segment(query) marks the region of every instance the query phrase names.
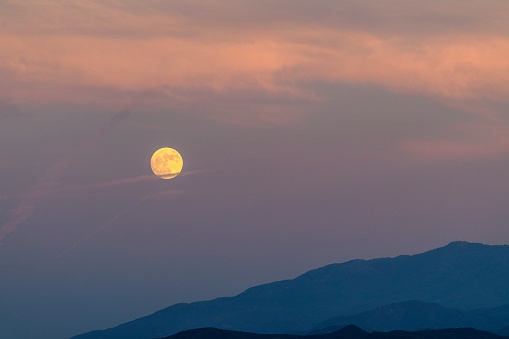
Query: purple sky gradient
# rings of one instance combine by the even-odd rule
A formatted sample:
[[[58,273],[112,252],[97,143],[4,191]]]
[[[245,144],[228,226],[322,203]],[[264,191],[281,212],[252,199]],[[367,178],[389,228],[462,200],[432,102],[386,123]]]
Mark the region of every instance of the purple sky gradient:
[[[295,277],[309,269],[345,260],[417,253],[460,240],[493,244],[509,244],[509,60],[508,2],[502,1],[338,1],[236,1],[12,1],[0,4],[0,270],[0,338],[66,338],[86,331],[114,326],[174,304],[237,294],[252,285]],[[152,153],[163,146],[179,150],[184,161],[183,173],[170,181],[153,177],[149,164]]]

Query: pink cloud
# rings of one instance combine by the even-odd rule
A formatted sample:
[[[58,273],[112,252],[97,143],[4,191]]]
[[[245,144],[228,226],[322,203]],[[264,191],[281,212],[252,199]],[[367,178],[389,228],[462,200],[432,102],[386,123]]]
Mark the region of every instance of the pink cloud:
[[[163,37],[144,40],[132,39],[121,40],[109,38],[55,36],[43,37],[37,36],[23,37],[25,44],[19,45],[19,36],[0,37],[4,50],[2,57],[9,60],[3,70],[16,85],[29,84],[26,95],[30,95],[31,88],[40,86],[52,79],[54,84],[61,86],[88,86],[111,87],[127,91],[168,86],[189,89],[207,88],[219,92],[243,89],[258,89],[269,92],[298,95],[302,92],[292,84],[305,81],[329,81],[359,83],[373,83],[396,91],[411,92],[463,99],[486,97],[503,100],[509,91],[509,63],[504,56],[509,54],[509,38],[501,36],[451,36],[429,37],[418,40],[405,36],[385,38],[366,33],[300,29],[295,34],[308,37],[302,41],[290,35],[291,42],[263,35],[250,42],[215,42],[207,43],[171,37]],[[51,51],[44,48],[48,44],[54,46]],[[321,39],[329,40],[329,44],[321,43]]]
[[[12,29],[0,33],[0,42],[3,47],[0,53],[0,83],[9,99],[62,100],[62,92],[69,101],[80,97],[80,89],[105,88],[131,92],[156,89],[171,97],[171,105],[178,104],[179,98],[188,104],[186,94],[179,97],[174,94],[207,91],[227,96],[244,91],[257,91],[260,95],[317,100],[316,96],[300,87],[303,82],[318,82],[371,84],[397,92],[411,93],[450,100],[490,100],[507,102],[509,89],[509,37],[503,33],[504,22],[496,21],[489,26],[491,18],[502,9],[494,4],[466,9],[438,5],[404,5],[396,0],[387,4],[398,9],[397,15],[389,10],[365,3],[362,10],[350,3],[343,4],[344,9],[359,12],[364,23],[354,24],[345,17],[341,26],[331,20],[322,22],[320,15],[308,16],[298,3],[290,13],[278,12],[282,22],[264,20],[264,7],[246,3],[251,15],[242,12],[238,5],[220,6],[227,14],[222,14],[211,2],[165,5],[157,1],[148,1],[146,8],[132,8],[117,2],[107,5],[88,1],[63,5],[45,5],[38,1],[17,11],[23,20],[6,19]],[[450,18],[483,23],[487,28],[476,31],[458,24],[456,29],[434,30],[411,22],[417,10],[445,22]],[[248,116],[284,124],[292,114],[300,114],[295,110],[280,107],[264,117],[262,112],[246,112],[219,118],[241,122]],[[374,17],[385,19],[387,28],[381,29],[368,21]],[[340,6],[324,1],[323,6],[341,15]],[[210,17],[199,20],[200,7],[210,9]],[[399,22],[400,29],[390,28],[392,21]],[[237,18],[232,29],[228,24],[232,17]],[[201,100],[190,94],[193,104]],[[49,18],[58,18],[59,24],[54,24]],[[18,22],[30,22],[29,27]]]
[[[444,161],[460,159],[486,159],[509,155],[509,131],[507,126],[485,125],[466,125],[459,128],[463,134],[455,139],[435,140],[410,140],[401,144],[402,149],[413,157],[422,161]]]

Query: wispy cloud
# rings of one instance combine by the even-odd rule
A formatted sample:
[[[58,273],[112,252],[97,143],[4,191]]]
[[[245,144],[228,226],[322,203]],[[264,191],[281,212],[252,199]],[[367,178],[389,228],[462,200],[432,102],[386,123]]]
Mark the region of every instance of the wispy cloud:
[[[25,193],[6,195],[0,195],[0,201],[21,199],[20,203],[10,211],[10,219],[0,227],[0,243],[10,233],[14,232],[18,226],[31,216],[35,209],[36,204],[50,197],[67,197],[93,190],[99,190],[104,188],[129,184],[150,180],[163,180],[155,175],[143,175],[135,177],[119,179],[96,183],[60,187],[60,179],[71,160],[85,149],[81,148],[79,152],[72,152],[58,161],[47,171],[43,177],[37,184],[32,186],[29,192]],[[155,200],[162,200],[176,196],[184,196],[197,193],[183,190],[170,190],[166,191],[147,194],[136,204],[138,204],[144,201]],[[125,112],[121,112],[110,119],[110,122],[90,139],[97,141],[98,136],[104,137],[106,132],[111,130],[114,126],[112,122],[120,123],[120,117],[126,117]],[[180,177],[190,176],[215,171],[220,171],[223,169],[216,169],[214,170],[199,170],[187,171],[179,174]],[[119,214],[106,223],[104,227],[112,223],[119,217],[134,208],[135,204]],[[91,147],[91,142],[89,141],[83,144],[85,148]]]
[[[191,196],[201,192],[190,191],[186,190],[167,190],[165,191],[151,193],[138,200],[138,201],[123,209],[97,228],[92,232],[85,237],[77,241],[70,246],[62,253],[56,258],[59,259],[74,249],[79,245],[88,240],[94,237],[104,229],[110,226],[116,222],[125,215],[137,207],[141,204],[147,201],[165,201],[177,197],[187,196]]]
[[[0,244],[7,235],[15,231],[17,227],[33,214],[36,204],[50,197],[57,189],[60,185],[60,181],[67,168],[74,158],[87,151],[94,148],[114,128],[129,115],[131,109],[141,99],[135,99],[128,109],[123,110],[113,115],[105,125],[80,145],[56,161],[44,174],[37,184],[32,186],[29,192],[22,194],[21,202],[14,208],[10,212],[10,219],[0,227]]]
[[[456,133],[460,132],[456,137],[442,138],[426,140],[409,140],[401,143],[401,147],[406,153],[419,160],[427,162],[459,160],[464,159],[488,159],[509,155],[509,127],[506,125],[464,125],[455,129]]]
[[[53,190],[59,186],[60,178],[74,156],[74,154],[70,154],[63,157],[53,164],[45,173],[40,181],[31,187],[30,192],[24,195],[21,202],[16,207],[10,211],[10,220],[3,224],[0,230],[0,242],[10,233],[14,232],[19,224],[23,222],[32,215],[35,209],[35,205],[39,202],[45,200],[50,195]]]
[[[150,180],[163,180],[157,176],[153,174],[151,175],[142,175],[135,177],[112,180],[96,183],[66,186],[56,188],[57,185],[50,187],[43,185],[45,189],[42,193],[41,190],[37,190],[38,185],[32,186],[31,190],[26,193],[8,194],[0,195],[0,201],[6,201],[10,200],[23,199],[27,200],[41,197],[43,199],[51,197],[70,197],[83,194],[88,191],[99,190],[105,188],[124,185]],[[213,169],[209,170],[195,170],[182,172],[177,175],[180,177],[185,177],[205,173],[218,171],[222,171],[225,169]],[[147,195],[145,199],[151,199],[151,195]],[[175,190],[170,191],[175,193]],[[164,193],[157,193],[159,194],[165,194]]]
[[[142,175],[137,177],[120,179],[107,181],[99,183],[86,184],[82,185],[78,185],[70,186],[63,188],[64,191],[75,191],[88,190],[99,189],[112,186],[116,186],[148,180],[159,179],[156,175]]]
[[[25,115],[25,113],[24,113],[19,110],[14,106],[5,104],[0,102],[0,119],[14,118],[18,118]]]
[[[95,183],[79,185],[67,186],[60,189],[57,193],[60,195],[64,195],[69,192],[101,189],[103,188],[128,184],[140,182],[150,180],[163,180],[156,175],[152,174],[150,175],[143,175],[135,177],[119,179]],[[186,171],[178,174],[179,177],[183,177],[213,171],[211,170],[194,170],[192,171]],[[171,191],[174,192],[174,190]]]
[[[157,192],[149,194],[142,198],[142,201],[163,201],[176,197],[193,196],[198,194],[202,194],[205,192],[203,191],[198,191],[192,190],[194,191],[184,190],[167,190],[165,191]]]

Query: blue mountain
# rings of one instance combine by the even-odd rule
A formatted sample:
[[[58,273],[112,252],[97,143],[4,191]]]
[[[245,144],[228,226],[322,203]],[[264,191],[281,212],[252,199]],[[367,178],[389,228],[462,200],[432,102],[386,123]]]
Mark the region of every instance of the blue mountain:
[[[189,329],[208,327],[258,333],[282,333],[299,330],[308,330],[324,320],[339,316],[354,314],[392,303],[410,300],[418,300],[464,310],[468,309],[489,308],[509,303],[509,245],[494,246],[464,242],[453,242],[446,246],[420,254],[368,260],[355,260],[343,263],[330,265],[310,271],[294,279],[275,282],[254,287],[236,296],[186,304],[176,304],[145,317],[106,330],[89,332],[75,337],[73,339],[146,339],[168,336]]]

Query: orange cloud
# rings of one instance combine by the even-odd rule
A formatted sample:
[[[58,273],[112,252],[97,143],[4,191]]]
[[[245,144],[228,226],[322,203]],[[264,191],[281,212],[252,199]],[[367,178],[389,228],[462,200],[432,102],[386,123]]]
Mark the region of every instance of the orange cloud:
[[[296,3],[288,15],[276,11],[282,22],[264,20],[263,7],[246,2],[247,11],[229,2],[218,2],[230,17],[222,16],[211,1],[185,5],[174,2],[165,3],[153,0],[148,2],[146,8],[133,7],[114,1],[107,5],[94,1],[72,1],[64,5],[58,3],[34,1],[7,11],[4,18],[9,28],[0,33],[0,84],[9,100],[28,98],[41,100],[72,99],[80,89],[105,88],[121,92],[143,91],[147,89],[193,91],[207,90],[224,94],[251,91],[282,97],[316,99],[314,95],[302,89],[302,82],[319,82],[373,84],[394,91],[457,100],[487,99],[506,102],[509,94],[509,38],[500,27],[490,28],[487,23],[500,8],[493,3],[478,13],[437,5],[430,4],[423,13],[433,16],[429,22],[450,20],[480,22],[488,27],[475,32],[458,24],[458,29],[426,29],[426,20],[412,26],[415,9],[405,4],[391,19],[389,11],[367,3],[358,21],[365,21],[363,25],[351,23],[344,13],[341,26],[327,20],[322,23],[316,13],[307,17],[302,3]],[[340,14],[338,6],[324,0],[320,5]],[[377,17],[379,24],[370,26],[367,22],[376,15],[376,11],[381,11],[381,17]],[[200,9],[211,10],[210,17],[204,17]],[[347,9],[358,8],[351,2],[342,5]],[[399,30],[393,26],[392,21],[402,24]],[[17,13],[16,22],[7,15]],[[398,5],[399,1],[392,1],[388,5]],[[388,28],[380,29],[385,24]]]

